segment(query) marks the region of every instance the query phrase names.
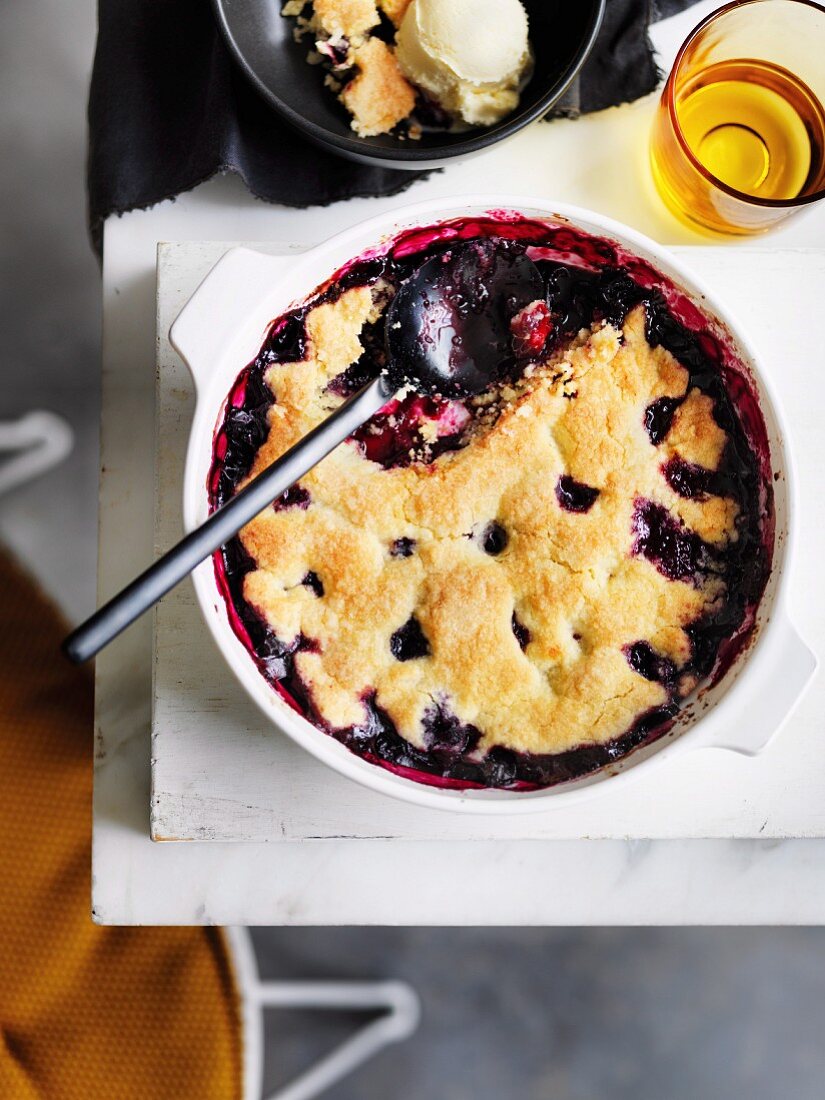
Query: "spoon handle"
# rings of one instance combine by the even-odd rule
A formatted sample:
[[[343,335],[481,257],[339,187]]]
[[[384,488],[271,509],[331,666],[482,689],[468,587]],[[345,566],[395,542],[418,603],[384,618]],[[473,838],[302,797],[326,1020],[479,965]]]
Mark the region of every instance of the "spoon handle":
[[[256,477],[241,491],[166,553],[69,635],[62,644],[63,651],[73,663],[79,664],[94,656],[204,560],[233,537],[242,528],[373,415],[392,397],[393,387],[380,375],[346,401],[326,419]]]

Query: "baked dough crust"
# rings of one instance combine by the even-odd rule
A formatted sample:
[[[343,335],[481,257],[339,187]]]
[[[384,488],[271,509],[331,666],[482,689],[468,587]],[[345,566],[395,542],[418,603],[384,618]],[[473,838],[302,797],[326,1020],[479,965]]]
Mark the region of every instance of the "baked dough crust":
[[[621,330],[607,323],[581,331],[544,364],[528,368],[520,382],[502,388],[494,407],[477,404],[466,447],[390,469],[366,458],[354,440],[341,445],[300,481],[311,497],[307,507],[268,508],[239,535],[257,567],[244,578],[243,596],[285,645],[309,638],[294,659],[318,723],[332,730],[357,726],[366,719],[365,699],[374,699],[410,744],[427,749],[425,715],[441,706],[481,732],[480,753],[494,746],[543,755],[612,740],[629,730],[638,716],[669,701],[668,688],[633,671],[625,648],[642,639],[680,668],[691,658],[687,626],[725,599],[724,580],[712,574],[672,581],[636,550],[634,516],[640,500],[656,502],[710,545],[720,547],[737,538],[737,502],[713,494],[686,500],[671,489],[662,468],[673,456],[715,471],[721,460],[727,438],[712,416],[712,402],[698,390],[687,393],[689,374],[667,350],[647,344],[643,304],[629,313]],[[283,453],[342,400],[327,387],[362,354],[361,331],[381,313],[369,287],[358,287],[311,309],[306,317],[307,355],[302,361],[271,366],[265,378],[275,400],[268,413],[268,437],[257,453],[250,477]],[[665,440],[655,447],[644,427],[645,408],[658,397],[683,398]],[[555,490],[562,475],[599,490],[594,504],[584,513],[563,510]],[[393,655],[390,638],[414,617],[430,651],[402,661]],[[483,534],[495,522],[507,536],[501,553],[485,553]],[[390,548],[401,537],[415,542],[409,556],[392,555]],[[514,631],[514,615],[528,634],[524,650]],[[309,572],[321,580],[322,596],[304,582]]]

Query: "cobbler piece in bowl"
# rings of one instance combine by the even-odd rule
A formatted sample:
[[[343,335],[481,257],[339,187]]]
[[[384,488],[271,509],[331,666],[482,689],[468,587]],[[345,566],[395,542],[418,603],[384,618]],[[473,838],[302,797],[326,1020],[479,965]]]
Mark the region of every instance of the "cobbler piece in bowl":
[[[450,129],[492,125],[514,110],[532,70],[532,55],[527,38],[527,16],[520,0],[286,0],[281,14],[295,19],[294,36],[300,41],[307,37],[314,43],[308,61],[326,68],[325,83],[338,97],[352,117],[352,128],[363,137],[391,133],[398,137],[420,138],[423,128]]]
[[[457,399],[403,392],[248,526],[215,560],[232,625],[274,688],[316,727],[367,760],[416,780],[450,786],[535,789],[593,772],[666,733],[690,693],[722,672],[749,635],[770,567],[772,516],[766,437],[758,406],[722,343],[666,281],[613,244],[560,225],[500,216],[410,231],[343,269],[302,304],[273,322],[264,346],[230,393],[216,438],[209,490],[216,508],[385,366],[383,315],[400,282],[423,261],[459,240],[483,239],[486,247],[528,252],[541,272],[547,294],[512,317],[512,354],[501,377],[479,396]]]

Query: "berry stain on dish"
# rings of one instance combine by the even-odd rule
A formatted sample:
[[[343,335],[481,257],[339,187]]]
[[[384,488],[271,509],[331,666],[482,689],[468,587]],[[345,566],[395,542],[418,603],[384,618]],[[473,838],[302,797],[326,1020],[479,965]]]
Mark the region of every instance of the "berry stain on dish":
[[[421,394],[402,388],[384,408],[214,556],[216,573],[232,627],[274,689],[307,720],[369,762],[420,782],[455,788],[537,789],[604,769],[669,731],[696,689],[714,682],[748,641],[772,561],[773,501],[767,434],[746,370],[723,335],[665,277],[618,245],[560,223],[500,212],[406,231],[350,262],[297,306],[273,321],[258,357],[239,374],[217,425],[208,490],[214,510],[359,387],[388,367],[385,314],[412,274],[433,260],[454,266],[458,249],[476,258],[472,295],[459,294],[455,311],[479,301],[485,277],[531,261],[539,277],[534,301],[508,300],[497,323],[501,368],[482,390]]]
[[[325,69],[324,83],[350,113],[352,130],[364,137],[390,133],[400,138],[418,139],[424,130],[459,130],[493,125],[517,109],[521,94],[532,73],[533,57],[528,38],[528,16],[520,0],[286,0],[281,13],[295,20],[293,35],[299,43],[308,38],[313,45],[306,60]]]

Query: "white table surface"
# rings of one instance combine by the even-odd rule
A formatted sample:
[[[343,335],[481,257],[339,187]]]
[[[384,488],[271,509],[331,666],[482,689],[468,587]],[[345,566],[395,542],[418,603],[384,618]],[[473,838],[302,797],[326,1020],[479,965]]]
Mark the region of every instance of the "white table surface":
[[[464,841],[302,840],[267,843],[156,844],[149,839],[150,667],[151,623],[146,618],[98,658],[93,894],[93,915],[101,923],[347,924],[352,923],[471,924],[546,924],[817,923],[825,919],[825,840],[565,841]],[[303,211],[272,207],[251,199],[237,180],[220,178],[175,201],[108,221],[105,234],[100,594],[103,599],[127,581],[152,555],[155,256],[158,240],[318,240],[367,216],[408,200],[476,191],[530,193],[583,205],[609,214],[668,244],[709,244],[667,214],[653,191],[646,165],[646,135],[656,97],[572,123],[538,124],[506,145],[430,178],[397,199],[359,200]],[[758,243],[782,248],[825,247],[825,208],[819,207]],[[706,3],[653,29],[664,68],[689,27],[715,5]],[[822,602],[815,576],[810,599]]]

